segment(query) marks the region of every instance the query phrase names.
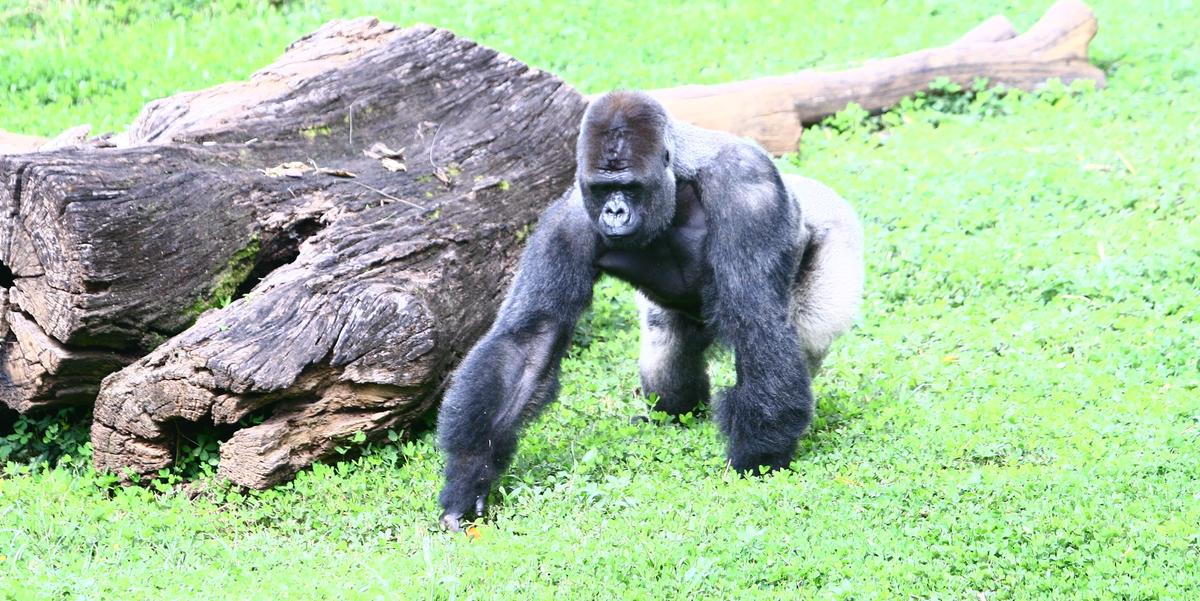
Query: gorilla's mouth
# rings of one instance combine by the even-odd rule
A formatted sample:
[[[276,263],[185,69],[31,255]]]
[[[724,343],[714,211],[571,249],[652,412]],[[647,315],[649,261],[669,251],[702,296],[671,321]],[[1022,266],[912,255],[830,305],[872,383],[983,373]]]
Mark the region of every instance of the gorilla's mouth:
[[[612,228],[602,223],[600,228],[605,237],[614,241],[628,240],[633,238],[637,231],[637,227],[626,227]]]
[[[611,248],[622,249],[626,250],[639,248],[645,245],[641,233],[640,228],[636,227],[626,228],[614,231],[610,230],[603,225],[601,225],[600,229],[606,245]]]

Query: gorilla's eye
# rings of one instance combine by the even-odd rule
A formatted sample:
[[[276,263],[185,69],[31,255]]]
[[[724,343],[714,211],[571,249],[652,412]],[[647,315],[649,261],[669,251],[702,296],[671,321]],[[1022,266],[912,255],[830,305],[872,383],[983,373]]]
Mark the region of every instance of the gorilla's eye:
[[[591,192],[596,195],[605,195],[620,192],[628,194],[633,194],[640,190],[643,186],[640,181],[632,180],[619,182],[599,182],[588,185]]]
[[[664,165],[669,165],[670,163],[670,152],[669,150],[665,150],[663,159],[664,161]]]

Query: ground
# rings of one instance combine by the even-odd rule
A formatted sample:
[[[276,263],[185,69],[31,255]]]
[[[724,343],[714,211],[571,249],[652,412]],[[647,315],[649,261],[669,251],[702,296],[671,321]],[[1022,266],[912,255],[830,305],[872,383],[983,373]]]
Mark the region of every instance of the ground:
[[[877,120],[850,111],[806,135],[800,154],[781,159],[780,167],[826,181],[845,195],[864,216],[869,290],[859,326],[837,344],[816,384],[820,415],[790,471],[759,480],[738,478],[724,470],[722,441],[712,423],[630,424],[645,402],[636,397],[637,320],[628,288],[604,280],[565,365],[561,400],[530,430],[485,522],[465,537],[435,530],[441,461],[428,430],[312,470],[273,492],[242,494],[207,476],[184,488],[172,473],[150,488],[118,488],[90,471],[79,424],[68,418],[23,420],[0,441],[0,457],[10,458],[0,482],[0,598],[504,599],[508,598],[1191,599],[1200,591],[1200,154],[1199,4],[1187,0],[1141,4],[1095,0],[1101,28],[1092,56],[1110,75],[1107,90],[1056,89],[1037,95],[944,94],[917,100]],[[118,130],[151,98],[243,77],[327,18],[373,14],[394,22],[443,25],[560,75],[586,92],[737,79],[818,65],[837,66],[948,42],[991,14],[1003,13],[1024,30],[1050,1],[792,2],[600,1],[559,5],[531,0],[471,3],[462,7],[366,0],[274,4],[225,1],[201,10],[194,1],[0,2],[0,129],[48,135],[81,122]],[[210,438],[187,451],[190,474],[201,473],[216,443]],[[716,355],[710,364],[719,384],[733,378],[728,356]],[[30,448],[73,454],[50,464],[29,459]]]

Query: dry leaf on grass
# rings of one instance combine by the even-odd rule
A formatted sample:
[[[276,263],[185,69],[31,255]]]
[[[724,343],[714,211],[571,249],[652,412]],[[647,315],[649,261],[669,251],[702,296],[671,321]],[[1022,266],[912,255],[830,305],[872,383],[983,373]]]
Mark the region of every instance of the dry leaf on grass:
[[[353,178],[357,177],[357,174],[343,169],[323,168],[319,168],[318,172],[322,174],[343,178]]]

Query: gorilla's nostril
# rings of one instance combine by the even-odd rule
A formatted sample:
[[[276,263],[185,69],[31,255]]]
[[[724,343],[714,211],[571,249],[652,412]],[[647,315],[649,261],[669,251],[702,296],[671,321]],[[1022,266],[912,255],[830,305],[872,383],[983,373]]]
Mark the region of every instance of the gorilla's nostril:
[[[622,228],[628,225],[632,220],[632,210],[625,202],[618,200],[611,200],[604,205],[600,217],[601,222],[608,228]]]

